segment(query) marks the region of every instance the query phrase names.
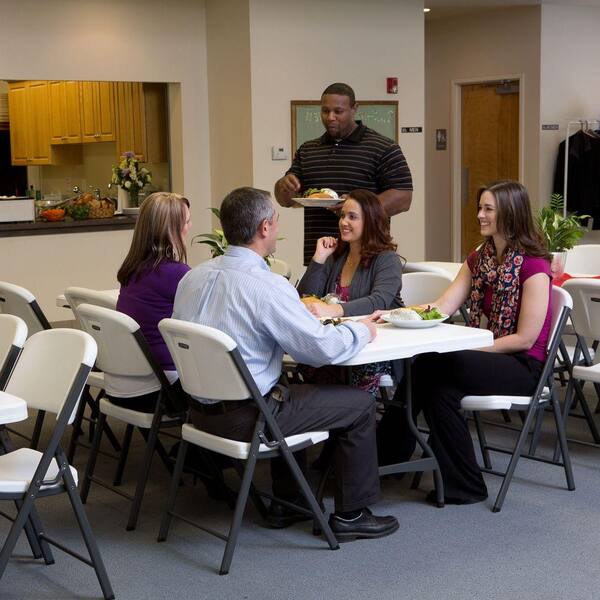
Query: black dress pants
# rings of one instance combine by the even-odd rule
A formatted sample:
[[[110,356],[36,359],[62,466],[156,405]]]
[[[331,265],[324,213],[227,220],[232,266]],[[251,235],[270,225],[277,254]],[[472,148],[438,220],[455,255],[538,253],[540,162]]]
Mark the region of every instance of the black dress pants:
[[[371,395],[363,391],[345,386],[331,385],[305,385],[289,385],[289,397],[276,405],[274,416],[284,436],[327,429],[334,441],[335,497],[335,511],[351,511],[363,508],[377,501],[380,495],[375,432],[375,403]],[[212,434],[240,441],[250,441],[252,436],[258,415],[258,408],[253,404],[242,405],[239,409],[220,414],[207,414],[199,411],[192,400],[190,415],[192,422],[200,429]],[[279,458],[271,461],[274,495],[284,498],[290,498],[298,495],[298,489],[283,459]],[[305,470],[306,460],[303,451],[295,455],[301,469]]]
[[[467,395],[530,395],[534,391],[543,367],[541,362],[523,353],[503,354],[469,350],[442,354],[432,353],[419,356],[413,364],[413,419],[422,411],[430,429],[429,441],[440,467],[446,497],[465,500],[480,499],[487,496],[487,489],[477,462],[467,422],[460,410],[461,399]],[[379,460],[381,465],[409,460],[415,448],[416,440],[408,428],[403,409],[388,406],[377,430]]]

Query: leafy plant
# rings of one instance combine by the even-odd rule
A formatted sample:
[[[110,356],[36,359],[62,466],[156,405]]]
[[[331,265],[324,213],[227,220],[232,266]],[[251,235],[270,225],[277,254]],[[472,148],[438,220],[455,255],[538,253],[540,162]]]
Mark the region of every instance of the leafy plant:
[[[229,245],[222,229],[215,228],[212,233],[207,233],[199,234],[193,237],[191,243],[205,244],[210,247],[211,257],[214,258],[225,253]],[[210,210],[220,221],[220,210],[211,206]],[[263,258],[270,267],[271,265],[270,260],[271,256],[267,256]],[[280,237],[278,240],[285,239]]]
[[[552,194],[549,205],[543,207],[540,211],[537,218],[538,224],[545,239],[550,252],[563,252],[574,247],[579,240],[584,234],[586,230],[580,222],[590,217],[587,215],[577,215],[573,213],[565,217],[563,215],[564,201],[561,194]]]

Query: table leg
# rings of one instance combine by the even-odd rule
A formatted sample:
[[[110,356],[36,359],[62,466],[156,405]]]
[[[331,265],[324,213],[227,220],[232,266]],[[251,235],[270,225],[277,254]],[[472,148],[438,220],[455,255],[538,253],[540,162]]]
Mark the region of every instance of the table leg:
[[[425,437],[419,430],[413,419],[412,412],[412,359],[406,357],[403,361],[404,371],[404,394],[402,394],[400,382],[397,387],[392,400],[390,404],[400,407],[404,409],[409,429],[414,436],[423,453],[422,458],[379,467],[379,476],[398,473],[416,472],[428,470],[433,471],[434,483],[436,491],[437,506],[444,507],[444,498],[443,483],[437,460]]]

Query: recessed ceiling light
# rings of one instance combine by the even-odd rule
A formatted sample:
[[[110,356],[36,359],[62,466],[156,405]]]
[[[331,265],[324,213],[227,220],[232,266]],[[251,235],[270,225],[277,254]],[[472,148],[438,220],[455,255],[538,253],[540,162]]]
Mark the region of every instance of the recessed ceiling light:
[[[426,7],[422,10],[426,13],[430,12],[431,10],[431,9]]]

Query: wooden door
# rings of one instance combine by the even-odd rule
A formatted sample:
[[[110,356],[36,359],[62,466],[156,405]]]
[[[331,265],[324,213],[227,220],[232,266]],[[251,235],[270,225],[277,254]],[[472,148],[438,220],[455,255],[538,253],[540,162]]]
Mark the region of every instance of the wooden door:
[[[80,101],[81,127],[82,143],[95,142],[97,134],[96,127],[95,88],[95,82],[84,81],[80,83]]]
[[[11,161],[13,165],[27,165],[29,145],[28,138],[29,134],[27,126],[27,91],[25,82],[9,83],[8,101],[9,105],[10,137],[11,153]]]
[[[27,99],[28,113],[28,127],[30,134],[30,164],[51,164],[50,131],[50,118],[48,85],[48,81],[32,81],[28,83]]]
[[[64,97],[64,82],[60,81],[50,81],[48,84],[48,93],[50,105],[49,109],[50,113],[50,138],[51,144],[60,144],[65,143],[65,125],[64,120],[65,116]]]
[[[117,90],[117,151],[119,156],[128,151],[134,152],[139,160],[146,161],[146,131],[143,87],[141,83],[127,82],[120,82],[116,84]]]
[[[63,134],[65,143],[81,143],[82,139],[81,132],[79,81],[63,81],[63,105],[64,109],[63,118]]]
[[[461,123],[462,157],[461,254],[463,258],[481,242],[480,228],[476,217],[477,211],[477,191],[483,186],[500,179],[519,179],[519,96],[518,81],[510,81],[468,85],[462,86],[462,104]]]

